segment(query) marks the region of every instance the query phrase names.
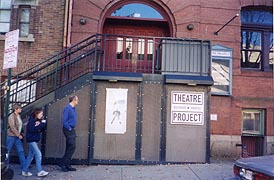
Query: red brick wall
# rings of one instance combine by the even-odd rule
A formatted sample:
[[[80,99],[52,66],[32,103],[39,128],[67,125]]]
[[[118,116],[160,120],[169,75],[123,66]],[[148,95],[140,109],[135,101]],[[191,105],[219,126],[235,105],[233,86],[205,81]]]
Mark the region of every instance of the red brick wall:
[[[20,72],[24,71],[32,67],[39,62],[43,61],[50,56],[54,54],[62,49],[64,24],[64,20],[65,0],[56,1],[52,0],[39,0],[38,5],[31,9],[30,28],[30,33],[33,34],[35,41],[33,42],[19,42],[18,61],[17,68],[12,68],[12,74],[16,74]],[[0,40],[0,75],[6,75],[7,71],[2,69],[3,64],[4,44],[4,40]],[[17,13],[15,8],[12,18],[11,26],[11,30],[16,29],[16,25],[18,22],[16,21]]]
[[[241,110],[245,108],[251,108],[266,109],[266,125],[265,123],[266,130],[265,134],[269,136],[274,135],[274,105],[273,72],[264,72],[246,71],[242,70],[242,74],[233,76],[232,85],[232,97],[212,96],[211,107],[211,113],[218,115],[218,121],[211,121],[211,130],[212,134],[241,135],[241,125],[242,121],[241,114]]]

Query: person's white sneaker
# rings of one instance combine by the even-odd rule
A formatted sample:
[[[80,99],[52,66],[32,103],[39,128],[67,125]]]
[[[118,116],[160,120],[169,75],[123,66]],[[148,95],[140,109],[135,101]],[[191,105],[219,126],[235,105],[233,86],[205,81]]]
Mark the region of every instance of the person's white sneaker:
[[[37,175],[39,177],[47,176],[49,172],[44,171],[43,169],[42,171],[38,172]]]
[[[27,177],[32,176],[32,173],[30,172],[26,172],[22,171],[22,176],[26,176]]]

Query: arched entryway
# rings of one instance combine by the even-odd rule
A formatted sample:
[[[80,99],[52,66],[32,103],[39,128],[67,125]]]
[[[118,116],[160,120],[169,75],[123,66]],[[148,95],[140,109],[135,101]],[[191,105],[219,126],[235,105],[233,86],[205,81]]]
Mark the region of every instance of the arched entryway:
[[[103,21],[101,29],[103,33],[110,33],[112,34],[123,33],[127,35],[133,35],[131,34],[142,36],[163,36],[168,37],[172,35],[172,24],[171,19],[164,9],[164,8],[157,4],[151,1],[144,1],[128,1],[120,2],[115,4],[110,8],[108,10],[103,18]]]
[[[105,57],[108,61],[104,67],[106,71],[111,71],[117,69],[113,71],[124,71],[135,72],[150,73],[154,71],[156,63],[156,57],[158,45],[160,41],[160,37],[170,37],[172,33],[172,27],[170,19],[164,9],[158,5],[147,2],[139,1],[134,1],[134,3],[128,2],[117,4],[110,8],[109,9],[104,18],[102,29],[102,33],[110,37],[106,39],[107,46],[105,55],[110,57]]]

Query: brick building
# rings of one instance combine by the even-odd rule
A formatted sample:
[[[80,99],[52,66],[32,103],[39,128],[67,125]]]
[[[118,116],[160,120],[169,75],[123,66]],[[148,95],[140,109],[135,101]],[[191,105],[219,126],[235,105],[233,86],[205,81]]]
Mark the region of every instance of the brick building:
[[[215,117],[211,122],[211,143],[210,148],[212,157],[237,157],[241,155],[243,149],[250,149],[249,153],[242,156],[248,156],[268,154],[274,154],[273,144],[274,140],[274,113],[273,109],[274,105],[273,60],[273,30],[270,18],[268,23],[260,23],[264,21],[258,17],[254,16],[254,22],[249,21],[253,13],[265,12],[272,16],[273,12],[273,0],[259,1],[250,0],[240,1],[232,1],[228,0],[218,1],[189,0],[181,1],[172,0],[168,1],[160,0],[148,1],[145,0],[141,1],[134,1],[134,3],[144,3],[159,11],[168,22],[165,28],[169,30],[169,36],[178,38],[209,39],[213,45],[219,45],[224,46],[231,50],[232,54],[231,59],[231,65],[225,64],[231,74],[227,84],[227,90],[221,93],[213,87],[211,99],[211,108],[210,113]],[[73,12],[73,24],[71,34],[73,43],[81,39],[97,32],[104,34],[112,12],[122,6],[133,2],[124,0],[126,1],[104,1],[74,2]],[[243,44],[245,33],[258,32],[260,43],[261,57],[255,68],[250,65],[243,64],[248,60],[244,58],[245,48]],[[240,18],[236,18],[216,35],[213,34],[232,18],[235,14],[239,14]],[[244,126],[252,121],[258,124],[250,129]],[[85,18],[86,24],[82,26],[78,21]],[[216,80],[218,76],[212,72],[216,87]],[[192,30],[187,29],[188,25],[194,25]],[[83,11],[88,8],[93,11]],[[211,58],[215,58],[213,54]],[[124,27],[126,28],[126,21]]]
[[[3,62],[4,49],[5,41],[5,32],[11,31],[16,29],[20,29],[20,33],[18,55],[18,66],[13,71],[13,75],[20,73],[29,69],[36,65],[36,64],[49,57],[51,55],[63,49],[63,43],[67,43],[64,38],[65,0],[57,1],[46,1],[32,0],[28,1],[16,0],[13,1],[9,0],[1,0],[1,6],[0,8],[2,13],[1,16],[0,43],[0,47],[1,51],[0,56],[0,61]],[[3,64],[2,62],[0,65],[0,69],[1,76],[5,77],[6,73],[2,68]]]
[[[77,149],[78,155],[76,159],[88,159],[89,163],[93,162],[102,163],[118,162],[127,163],[176,162],[177,154],[180,162],[201,162],[208,161],[209,152],[212,158],[241,157],[274,154],[274,88],[273,55],[273,0],[246,0],[242,1],[230,0],[183,0],[118,0],[60,1],[52,3],[42,0],[33,2],[29,15],[37,14],[29,23],[29,36],[25,39],[33,39],[29,43],[20,42],[19,49],[19,66],[13,71],[17,73],[27,69],[54,52],[68,46],[78,43],[84,39],[96,34],[111,35],[110,39],[91,40],[87,39],[82,43],[90,44],[96,42],[95,46],[89,47],[81,45],[75,47],[82,58],[88,57],[83,64],[76,62],[70,66],[78,65],[70,73],[65,70],[60,70],[59,76],[64,84],[73,72],[80,73],[90,67],[87,61],[99,72],[112,72],[107,74],[92,74],[91,86],[86,86],[83,81],[77,83],[84,86],[77,88],[75,84],[71,86],[73,90],[46,101],[41,100],[37,104],[46,106],[48,110],[48,119],[54,119],[53,115],[60,118],[62,112],[55,110],[65,104],[65,100],[59,100],[71,93],[78,93],[81,99],[91,99],[84,105],[94,107],[85,111],[85,107],[81,107],[83,115],[83,123],[79,125],[80,136],[83,140],[79,143],[82,148],[87,144],[90,148]],[[189,80],[181,79],[190,73],[181,69],[174,73],[184,75],[169,85],[166,76],[148,76],[144,74],[156,74],[159,69],[154,58],[158,56],[156,46],[161,43],[161,37],[165,37],[181,39],[192,39],[210,40],[211,44],[212,72],[207,75],[213,76],[214,84],[210,89],[210,83],[206,83],[201,79],[193,82],[197,74]],[[110,88],[129,89],[129,97],[133,97],[132,91],[138,95],[137,99],[131,100],[133,109],[129,108],[130,113],[136,114],[136,125],[128,123],[132,131],[128,137],[124,139],[118,136],[114,138],[104,135],[101,112],[107,111],[103,107],[107,105],[104,91]],[[203,91],[210,106],[205,108],[205,127],[201,129],[196,128],[189,132],[200,136],[197,140],[185,134],[193,125],[174,125],[170,124],[162,125],[170,121],[170,106],[168,98],[171,92],[170,88],[179,91]],[[54,150],[45,148],[45,155],[48,159],[59,157],[62,151],[62,146],[57,146]],[[197,159],[181,155],[175,151],[181,150],[186,154],[191,152],[183,149],[188,146],[199,149],[197,155]],[[54,143],[50,139],[62,135],[49,130],[46,136],[47,140],[44,145]],[[13,11],[11,17],[10,27],[15,30],[20,24],[19,19],[13,25],[16,15],[19,11]],[[150,8],[155,11],[152,16],[143,16],[141,8]],[[117,57],[108,64],[101,63],[93,64],[97,60],[97,56],[105,60]],[[124,143],[129,147],[129,151],[122,151],[112,143],[116,142],[121,147]],[[144,73],[141,77],[130,74],[116,74],[124,71]],[[162,71],[171,63],[162,63],[160,69],[160,74],[171,73]],[[77,55],[67,58],[65,54],[59,62],[77,59]],[[106,149],[100,154],[101,147],[111,147],[115,149],[115,153],[110,149]],[[139,66],[153,68],[148,70],[138,69]],[[190,66],[190,72],[195,71],[196,65]],[[141,125],[147,119],[154,119],[147,124]],[[130,141],[136,133],[136,140],[135,144]],[[131,9],[131,4],[142,7]],[[32,64],[20,67],[26,61]],[[157,125],[157,118],[161,119],[161,125]],[[182,145],[172,149],[179,141]],[[174,141],[170,134],[174,130]],[[115,44],[105,46],[109,41]],[[141,93],[145,94],[145,98],[139,97]],[[60,139],[58,144],[62,144],[64,140]],[[150,147],[148,143],[157,142]],[[129,48],[127,52],[123,51],[125,47]],[[128,10],[124,15],[121,10]],[[102,48],[97,49],[97,42]],[[177,53],[179,58],[181,52],[173,51]],[[73,48],[69,52],[77,52]],[[53,128],[56,124],[48,125]],[[91,119],[90,123],[84,119]],[[153,113],[148,112],[150,107]],[[42,91],[37,85],[37,90]],[[222,27],[230,20],[227,25]]]

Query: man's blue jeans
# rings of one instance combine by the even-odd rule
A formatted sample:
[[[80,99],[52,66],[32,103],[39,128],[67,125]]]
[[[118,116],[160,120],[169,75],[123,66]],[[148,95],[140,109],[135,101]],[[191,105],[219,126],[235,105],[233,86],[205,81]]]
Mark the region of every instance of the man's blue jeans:
[[[13,136],[7,136],[7,140],[6,144],[8,153],[8,163],[9,165],[10,153],[11,150],[14,144],[15,146],[16,147],[19,158],[19,159],[21,166],[22,170],[25,165],[25,156],[23,147],[21,139],[17,138],[19,137]]]
[[[28,172],[29,167],[33,159],[34,156],[35,158],[37,172],[40,172],[42,169],[41,160],[42,162],[42,155],[37,143],[38,142],[31,142],[27,144],[29,144],[29,150],[28,155],[26,160],[25,165],[23,169],[24,172]]]

